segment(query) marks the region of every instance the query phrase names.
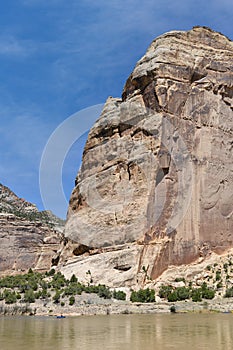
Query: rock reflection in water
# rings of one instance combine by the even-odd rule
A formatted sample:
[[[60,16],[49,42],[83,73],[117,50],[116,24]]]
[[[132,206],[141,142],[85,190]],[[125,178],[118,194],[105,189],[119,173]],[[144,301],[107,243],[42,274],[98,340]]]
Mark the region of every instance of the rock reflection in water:
[[[159,350],[175,349],[184,350],[217,349],[232,350],[233,346],[233,315],[229,314],[158,314],[154,315],[120,315],[98,316],[84,316],[59,320],[52,317],[0,317],[0,336],[1,350],[70,350],[76,349],[85,350],[101,350],[105,349],[114,350],[150,350],[154,349]]]

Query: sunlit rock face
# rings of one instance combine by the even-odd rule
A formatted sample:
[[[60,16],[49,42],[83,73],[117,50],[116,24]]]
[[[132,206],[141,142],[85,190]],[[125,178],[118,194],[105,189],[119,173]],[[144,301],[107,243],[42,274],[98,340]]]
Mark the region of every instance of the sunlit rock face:
[[[39,212],[36,206],[19,197],[8,188],[0,183],[0,276],[15,274],[25,273],[31,268],[36,271],[42,272],[49,270],[56,261],[53,261],[53,257],[59,249],[62,241],[62,234],[64,227],[64,222],[55,216],[50,212]]]
[[[70,199],[65,235],[72,243],[64,247],[61,257],[61,269],[68,275],[74,272],[85,280],[87,271],[91,271],[93,280],[115,286],[143,283],[146,269],[147,278],[156,279],[168,266],[186,264],[208,256],[213,252],[220,254],[233,246],[233,222],[232,218],[233,204],[233,172],[232,157],[233,139],[232,135],[233,121],[233,43],[223,35],[202,27],[196,27],[187,32],[175,31],[164,34],[153,41],[144,56],[140,59],[125,85],[121,99],[108,98],[101,115],[90,131],[83,155],[82,165],[76,179],[76,184]],[[74,254],[75,249],[81,253]]]

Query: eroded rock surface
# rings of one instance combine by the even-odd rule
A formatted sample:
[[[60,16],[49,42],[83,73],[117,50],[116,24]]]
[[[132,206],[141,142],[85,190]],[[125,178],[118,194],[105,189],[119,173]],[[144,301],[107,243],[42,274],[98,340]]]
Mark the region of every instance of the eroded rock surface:
[[[62,231],[64,227],[64,222],[49,212],[39,212],[36,206],[17,196],[8,188],[0,184],[0,276],[27,272],[30,268],[42,272],[50,269],[53,262],[53,257],[59,249],[62,241]]]
[[[195,27],[188,32],[178,31],[170,32],[155,39],[126,82],[121,99],[109,98],[106,103],[101,115],[89,133],[83,156],[82,166],[76,179],[76,185],[71,196],[65,233],[66,237],[72,241],[72,249],[68,250],[64,247],[61,257],[61,269],[68,275],[75,273],[85,279],[86,272],[90,271],[94,281],[114,286],[144,284],[145,270],[150,279],[155,279],[171,265],[188,264],[199,259],[204,259],[213,252],[220,254],[233,246],[233,222],[232,218],[233,206],[233,170],[232,159],[233,137],[233,43],[223,35],[202,27]],[[79,255],[73,253],[80,246],[89,247]]]

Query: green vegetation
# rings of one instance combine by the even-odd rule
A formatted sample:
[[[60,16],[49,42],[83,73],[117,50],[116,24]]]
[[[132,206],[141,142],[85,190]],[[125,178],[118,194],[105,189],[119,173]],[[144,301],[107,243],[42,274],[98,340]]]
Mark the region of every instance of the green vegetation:
[[[35,303],[37,300],[41,300],[42,304],[46,305],[50,302],[61,306],[78,304],[78,296],[84,293],[93,293],[104,299],[126,300],[126,293],[121,290],[111,290],[105,285],[100,284],[96,285],[93,284],[92,276],[89,270],[86,272],[87,280],[87,284],[80,283],[74,274],[68,279],[60,272],[56,272],[54,268],[45,273],[39,273],[29,269],[28,273],[22,275],[8,276],[0,278],[0,301],[5,301],[9,306],[3,303],[0,307],[11,308],[15,307],[20,309],[28,305]],[[231,260],[222,260],[219,264],[207,265],[205,271],[192,280],[186,280],[182,277],[176,277],[173,281],[172,285],[162,285],[158,292],[159,297],[166,300],[172,304],[179,301],[191,300],[195,302],[199,302],[214,298],[216,293],[227,298],[233,297],[233,285],[232,280],[233,266]],[[155,290],[147,288],[136,291],[131,290],[130,301],[142,303],[155,302]],[[146,268],[141,268],[145,272]]]
[[[3,295],[5,300],[6,305],[7,304],[11,304],[16,303],[17,299],[17,296],[15,292],[14,291],[12,292],[9,290],[5,290]]]
[[[72,295],[69,299],[69,305],[73,305],[75,302],[75,297],[73,296]]]
[[[207,299],[213,299],[215,295],[215,291],[212,289],[207,287],[207,284],[204,282],[201,287],[202,288],[192,288],[190,284],[189,287],[177,287],[177,288],[169,286],[161,286],[159,292],[159,296],[166,299],[170,302],[174,302],[183,300],[187,300],[191,298],[192,298],[192,301],[197,302],[202,300],[202,298]]]
[[[159,291],[159,297],[161,298],[165,298],[166,300],[171,293],[172,293],[173,289],[171,286],[167,286],[163,285],[163,287],[162,285]]]
[[[33,303],[35,302],[35,298],[36,296],[33,290],[31,289],[30,289],[26,291],[24,295],[24,302],[29,303]]]
[[[130,301],[135,302],[147,303],[148,302],[155,302],[155,291],[151,289],[147,288],[148,289],[141,289],[138,291],[132,291],[130,298]]]
[[[202,297],[201,288],[195,288],[197,289],[193,289],[191,295],[193,303],[194,302],[198,302],[202,301]]]
[[[220,281],[221,279],[221,272],[219,269],[217,272],[216,270],[216,275],[215,279],[216,281]]]
[[[122,291],[119,290],[119,291],[114,290],[113,294],[113,298],[119,300],[126,300],[126,293]]]
[[[68,297],[69,305],[73,305],[75,302],[75,295],[81,295],[83,292],[88,293],[96,293],[100,298],[109,299],[113,298],[119,300],[126,300],[126,294],[122,291],[111,291],[107,286],[99,284],[100,285],[90,285],[92,284],[85,285],[80,283],[75,275],[72,275],[70,279],[66,279],[64,275],[60,272],[57,272],[53,269],[48,272],[44,273],[33,272],[30,268],[27,274],[6,277],[0,278],[0,301],[4,299],[6,304],[15,304],[17,301],[21,303],[35,303],[36,300],[52,301],[56,304],[65,305],[65,301],[61,301],[61,299]]]
[[[7,208],[7,214],[8,213],[13,214],[17,217],[25,219],[32,222],[38,222],[43,223],[52,228],[54,227],[54,223],[51,222],[51,219],[46,211],[27,211],[22,209],[10,207]],[[6,212],[6,210],[4,208],[0,208],[0,212]]]
[[[225,294],[224,297],[229,298],[229,297],[233,297],[233,287],[227,289]]]

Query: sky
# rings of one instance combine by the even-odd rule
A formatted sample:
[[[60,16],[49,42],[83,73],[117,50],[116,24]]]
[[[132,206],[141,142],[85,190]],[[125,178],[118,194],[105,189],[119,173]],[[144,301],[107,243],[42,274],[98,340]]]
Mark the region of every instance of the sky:
[[[100,0],[12,0],[6,1],[0,0],[0,69],[1,73],[0,86],[0,182],[9,187],[20,197],[36,204],[40,210],[49,209],[59,216],[65,218],[68,202],[81,161],[83,147],[88,130],[101,111],[100,106],[92,107],[104,103],[108,96],[120,97],[125,82],[137,62],[145,52],[150,43],[159,35],[171,30],[189,30],[196,25],[205,25],[233,39],[233,0],[211,0],[207,1],[173,0]],[[51,152],[62,154],[60,174],[64,196],[63,200],[46,201],[40,187],[46,175],[44,159],[46,159],[48,167],[52,168]],[[73,120],[75,124],[76,141],[67,127]],[[54,135],[58,135],[61,130],[60,144],[54,143],[50,149]],[[43,191],[52,196],[56,191],[56,186],[52,186]],[[40,182],[40,173],[42,165],[44,178]],[[51,173],[48,169],[47,178],[52,183]],[[91,107],[91,119],[87,119]],[[51,156],[46,158],[49,151]],[[63,145],[67,150],[62,150]]]

